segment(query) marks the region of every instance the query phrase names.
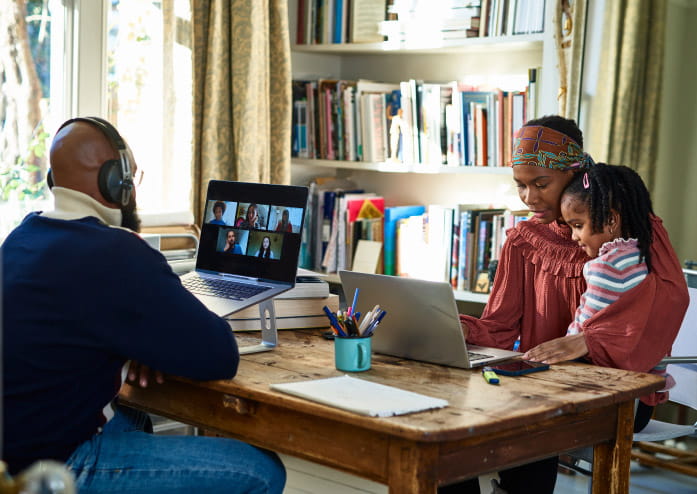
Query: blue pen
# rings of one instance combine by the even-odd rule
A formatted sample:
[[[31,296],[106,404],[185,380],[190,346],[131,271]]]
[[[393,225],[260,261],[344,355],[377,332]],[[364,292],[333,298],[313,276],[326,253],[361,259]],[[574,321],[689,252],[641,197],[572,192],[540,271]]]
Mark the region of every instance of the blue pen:
[[[359,288],[356,288],[354,294],[353,301],[351,307],[349,307],[349,315],[353,314],[355,311],[357,307],[357,303],[359,294]]]
[[[346,337],[346,334],[342,329],[337,318],[327,306],[324,306],[323,309],[329,319],[330,323],[338,332],[340,336],[345,337]]]

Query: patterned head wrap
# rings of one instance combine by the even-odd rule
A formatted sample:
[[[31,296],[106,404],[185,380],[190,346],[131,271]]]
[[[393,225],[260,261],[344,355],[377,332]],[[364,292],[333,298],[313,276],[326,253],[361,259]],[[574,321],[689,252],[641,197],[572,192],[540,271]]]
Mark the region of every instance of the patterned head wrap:
[[[521,165],[528,165],[544,167],[564,171],[571,169],[586,168],[594,164],[592,158],[582,150],[581,146],[565,134],[544,126],[524,126],[516,132],[512,160],[512,166]]]

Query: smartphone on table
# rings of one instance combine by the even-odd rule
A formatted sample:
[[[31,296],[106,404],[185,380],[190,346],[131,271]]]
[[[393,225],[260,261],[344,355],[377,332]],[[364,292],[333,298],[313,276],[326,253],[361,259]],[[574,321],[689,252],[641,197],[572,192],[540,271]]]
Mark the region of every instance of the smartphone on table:
[[[505,362],[495,365],[490,365],[489,367],[498,374],[508,376],[515,376],[522,375],[534,372],[544,371],[549,369],[550,365],[538,362],[522,360],[516,360],[514,361]]]

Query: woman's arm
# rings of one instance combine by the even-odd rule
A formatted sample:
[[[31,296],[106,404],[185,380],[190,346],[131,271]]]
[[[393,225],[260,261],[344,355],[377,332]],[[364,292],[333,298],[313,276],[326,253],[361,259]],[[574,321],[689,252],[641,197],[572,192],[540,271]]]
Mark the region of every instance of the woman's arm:
[[[512,348],[519,335],[522,312],[522,302],[524,259],[519,249],[507,241],[503,246],[490,296],[481,318],[461,314],[460,319],[467,341],[476,344],[501,348]]]

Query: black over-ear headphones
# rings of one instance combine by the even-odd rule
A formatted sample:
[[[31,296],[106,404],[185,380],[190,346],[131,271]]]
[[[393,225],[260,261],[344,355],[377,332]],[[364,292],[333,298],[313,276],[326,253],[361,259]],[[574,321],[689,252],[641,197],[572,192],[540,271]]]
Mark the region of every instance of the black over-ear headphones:
[[[129,159],[129,152],[125,142],[116,129],[106,120],[96,117],[79,117],[68,120],[62,124],[59,130],[76,121],[81,121],[89,123],[100,129],[116,149],[119,155],[119,159],[108,160],[101,165],[98,176],[98,185],[101,194],[108,202],[125,206],[129,203],[134,189],[133,172]],[[47,173],[46,181],[50,189],[54,184],[50,168]]]

